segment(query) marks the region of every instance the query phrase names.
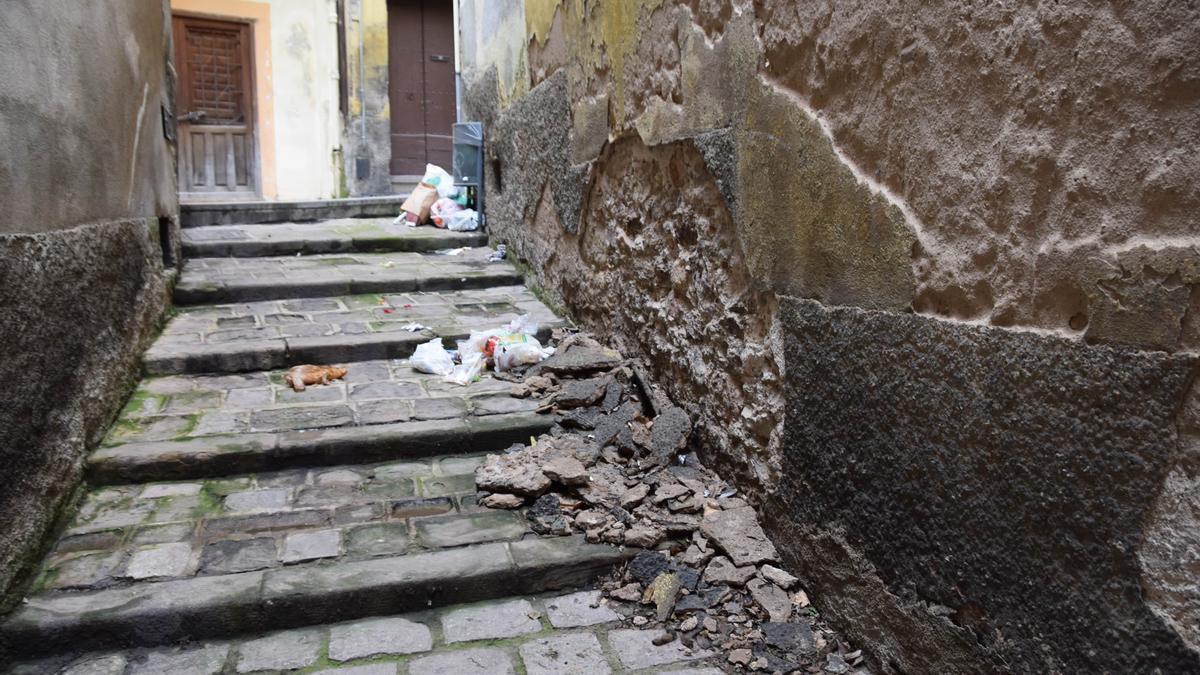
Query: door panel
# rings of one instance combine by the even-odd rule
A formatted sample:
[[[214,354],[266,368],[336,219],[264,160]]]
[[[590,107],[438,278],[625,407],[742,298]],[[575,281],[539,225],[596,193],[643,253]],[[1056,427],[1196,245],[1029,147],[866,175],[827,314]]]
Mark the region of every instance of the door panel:
[[[432,162],[449,170],[452,148],[451,128],[455,119],[454,42],[451,0],[389,0],[389,94],[391,110],[391,174],[396,175],[423,174],[426,162]]]
[[[185,194],[257,194],[257,156],[254,132],[252,46],[250,28],[245,24],[177,15],[173,17],[175,60],[178,69],[179,165],[180,191]]]

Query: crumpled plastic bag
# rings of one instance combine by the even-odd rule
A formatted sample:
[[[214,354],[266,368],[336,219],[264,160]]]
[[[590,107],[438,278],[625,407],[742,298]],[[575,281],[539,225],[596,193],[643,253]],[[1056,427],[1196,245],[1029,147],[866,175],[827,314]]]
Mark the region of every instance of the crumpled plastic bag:
[[[459,211],[448,214],[443,219],[445,228],[452,231],[473,231],[479,228],[478,213],[472,209],[466,208]]]
[[[461,363],[453,368],[450,373],[445,375],[444,381],[464,386],[479,379],[485,364],[485,358],[482,352],[462,353]]]
[[[418,346],[409,360],[411,365],[417,370],[426,373],[442,375],[449,375],[455,368],[454,360],[448,351],[444,349],[440,336]]]
[[[422,182],[434,187],[437,191],[439,197],[453,197],[457,195],[459,190],[454,184],[452,176],[439,166],[427,163]]]
[[[465,209],[452,199],[448,198],[440,198],[432,205],[430,210],[431,218],[435,226],[446,228],[450,216]]]

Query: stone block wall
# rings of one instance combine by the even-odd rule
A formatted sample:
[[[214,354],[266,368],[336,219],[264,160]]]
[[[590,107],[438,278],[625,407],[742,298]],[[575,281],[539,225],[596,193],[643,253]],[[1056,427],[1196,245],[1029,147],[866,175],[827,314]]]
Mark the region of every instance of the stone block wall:
[[[1200,167],[1191,149],[1200,138],[1200,10],[1174,2],[1032,5],[715,0],[615,2],[538,0],[498,3],[460,0],[460,13],[526,29],[522,45],[509,32],[463,31],[465,111],[486,123],[489,233],[528,266],[531,281],[578,322],[648,360],[657,378],[698,421],[696,448],[762,506],[772,534],[827,616],[868,649],[883,672],[1195,670],[1200,667],[1200,435],[1200,400],[1195,393],[1200,305]]]
[[[86,3],[15,0],[0,5],[0,198],[0,344],[4,345],[5,379],[0,394],[0,528],[0,612],[16,602],[56,523],[70,507],[81,480],[83,456],[101,437],[136,382],[141,352],[152,338],[166,306],[171,273],[179,257],[173,137],[173,73],[170,69],[170,20],[167,0],[106,0]]]

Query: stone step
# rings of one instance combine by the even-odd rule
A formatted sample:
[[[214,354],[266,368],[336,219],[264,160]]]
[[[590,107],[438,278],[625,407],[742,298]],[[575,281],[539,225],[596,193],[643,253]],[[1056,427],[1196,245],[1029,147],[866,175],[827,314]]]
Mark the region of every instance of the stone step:
[[[721,675],[725,655],[685,646],[678,637],[669,641],[657,625],[632,630],[622,623],[623,616],[603,601],[597,590],[512,597],[480,603],[444,607],[403,614],[246,635],[233,639],[158,648],[124,649],[112,652],[62,653],[51,658],[15,665],[12,675],[42,675],[46,673],[127,673],[131,675],[158,675],[168,673],[314,672],[309,668],[343,667],[347,670],[317,670],[328,675],[394,675],[403,674],[504,675],[520,671],[534,675],[553,673],[620,673],[651,668],[676,675]]]
[[[477,247],[487,245],[487,235],[482,232],[452,232],[434,227],[409,227],[405,225],[393,225],[390,218],[375,219],[343,219],[306,223],[230,225],[188,228],[182,231],[182,250],[185,257],[252,257],[345,252],[380,252],[401,251],[424,252],[468,246]]]
[[[180,208],[181,225],[185,228],[232,224],[299,222],[346,218],[371,218],[394,217],[399,214],[401,205],[406,198],[407,193],[387,196],[307,201],[258,201],[202,202],[182,204]]]
[[[223,373],[277,368],[304,363],[325,363],[408,357],[417,345],[440,335],[448,349],[471,331],[502,327],[520,315],[527,314],[542,327],[538,338],[547,338],[551,329],[565,323],[523,286],[499,286],[479,290],[375,294],[294,299],[180,308],[143,358],[145,372],[152,375],[183,373]],[[416,322],[428,327],[411,333],[407,328]]]
[[[564,588],[586,583],[621,560],[624,552],[606,545],[589,545],[579,537],[541,538],[531,533],[523,513],[482,509],[475,504],[473,471],[482,458],[457,456],[429,460],[277,471],[210,480],[102,487],[89,493],[44,564],[32,594],[0,627],[0,636],[23,658],[62,650],[163,645],[424,609],[428,607]]]
[[[180,305],[337,296],[353,294],[472,289],[523,283],[520,273],[508,262],[489,263],[490,248],[467,248],[457,256],[415,252],[330,254],[302,256],[246,258],[195,258],[186,260],[174,293],[174,301]]]
[[[487,375],[465,387],[446,382],[439,376],[416,372],[403,361],[367,361],[348,364],[345,378],[296,392],[284,383],[284,370],[262,371],[223,376],[181,375],[144,378],[99,448],[88,458],[89,479],[101,483],[223,475],[266,468],[367,461],[470,451],[496,451],[547,430],[555,422],[554,416],[536,414],[537,401],[510,397],[510,383]]]
[[[193,437],[182,440],[137,442],[99,448],[88,457],[86,468],[89,483],[101,485],[140,482],[151,480],[215,477],[268,468],[310,467],[342,463],[425,457],[452,451],[470,452],[497,451],[548,431],[556,420],[553,416],[530,413],[514,413],[488,416],[379,424],[285,432],[265,432]]]

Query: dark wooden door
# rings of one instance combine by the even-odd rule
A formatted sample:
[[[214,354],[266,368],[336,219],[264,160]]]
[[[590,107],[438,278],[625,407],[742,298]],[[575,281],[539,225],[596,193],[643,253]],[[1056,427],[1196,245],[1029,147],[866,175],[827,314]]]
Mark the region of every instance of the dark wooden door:
[[[455,121],[454,45],[452,0],[388,0],[390,104],[391,116],[391,174],[396,175],[423,174],[426,162],[436,164],[449,171],[452,158],[452,126]]]
[[[248,24],[177,15],[173,17],[175,63],[178,71],[176,100],[179,124],[178,164],[180,191],[185,195],[226,195],[238,193],[250,196],[257,194],[257,149],[254,134],[252,36]]]

